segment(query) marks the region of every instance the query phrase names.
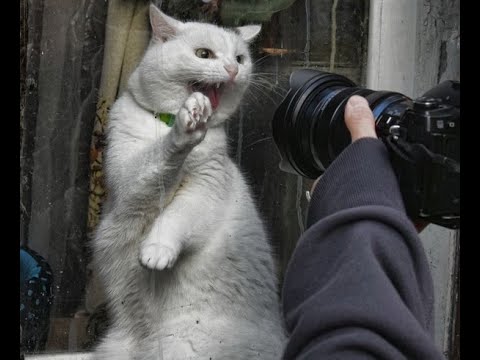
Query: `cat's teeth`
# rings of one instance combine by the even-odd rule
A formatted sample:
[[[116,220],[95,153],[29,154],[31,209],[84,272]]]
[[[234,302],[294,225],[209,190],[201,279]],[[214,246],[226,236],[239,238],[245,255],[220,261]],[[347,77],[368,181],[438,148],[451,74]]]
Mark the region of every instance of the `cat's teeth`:
[[[220,83],[216,83],[216,88],[218,89],[220,87]]]

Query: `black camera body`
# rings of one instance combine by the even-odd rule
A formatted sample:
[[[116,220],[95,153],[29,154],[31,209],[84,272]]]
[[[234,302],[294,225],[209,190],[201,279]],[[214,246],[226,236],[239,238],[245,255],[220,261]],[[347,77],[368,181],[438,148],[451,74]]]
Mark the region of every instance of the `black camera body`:
[[[272,124],[273,136],[282,159],[280,165],[282,170],[313,179],[321,175],[334,160],[350,143],[351,139],[343,118],[344,108],[350,96],[359,95],[366,98],[374,115],[378,137],[384,142],[389,151],[393,168],[397,176],[407,213],[414,220],[419,219],[452,229],[459,228],[460,218],[460,82],[446,81],[433,88],[417,99],[413,100],[402,94],[389,91],[375,91],[357,86],[350,80],[340,75],[309,69],[303,69],[292,73],[290,80],[290,90],[275,112]]]

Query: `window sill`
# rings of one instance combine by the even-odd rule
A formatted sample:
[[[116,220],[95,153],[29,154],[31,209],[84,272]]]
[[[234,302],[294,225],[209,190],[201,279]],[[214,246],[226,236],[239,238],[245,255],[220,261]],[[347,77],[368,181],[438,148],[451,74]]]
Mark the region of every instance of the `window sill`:
[[[77,353],[63,353],[43,354],[39,354],[25,355],[25,360],[93,360],[93,353],[89,352],[79,352]]]

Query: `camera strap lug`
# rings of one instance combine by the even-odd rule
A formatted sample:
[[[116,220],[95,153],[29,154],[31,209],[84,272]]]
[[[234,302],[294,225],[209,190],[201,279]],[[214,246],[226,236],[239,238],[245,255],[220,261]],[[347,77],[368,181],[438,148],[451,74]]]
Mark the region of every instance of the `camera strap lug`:
[[[390,133],[394,140],[398,140],[401,136],[402,135],[401,128],[399,125],[392,125],[389,129],[389,133]]]

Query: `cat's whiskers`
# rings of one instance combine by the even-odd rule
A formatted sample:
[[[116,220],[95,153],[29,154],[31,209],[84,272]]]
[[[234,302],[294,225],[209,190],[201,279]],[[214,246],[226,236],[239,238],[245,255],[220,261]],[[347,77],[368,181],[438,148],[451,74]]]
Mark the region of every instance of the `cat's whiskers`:
[[[265,96],[275,104],[277,104],[279,100],[275,100],[272,96],[272,94],[276,97],[284,98],[286,91],[281,91],[284,89],[279,88],[275,88],[271,82],[264,82],[256,80],[250,80],[249,85],[250,83],[250,88],[249,86],[250,91],[255,90],[259,92],[263,95]]]
[[[286,91],[284,89],[275,87],[271,83],[265,82],[256,81],[252,81],[250,84],[254,87],[259,90],[263,90],[263,91],[272,93],[277,96],[283,97],[286,95]]]
[[[268,136],[268,137],[261,138],[249,144],[245,145],[245,148],[247,148],[255,145],[261,142],[268,140],[272,140],[273,138],[272,136]]]
[[[253,65],[259,65],[261,61],[265,61],[273,56],[270,54],[266,54],[268,55],[265,55],[258,59],[253,62]]]

